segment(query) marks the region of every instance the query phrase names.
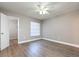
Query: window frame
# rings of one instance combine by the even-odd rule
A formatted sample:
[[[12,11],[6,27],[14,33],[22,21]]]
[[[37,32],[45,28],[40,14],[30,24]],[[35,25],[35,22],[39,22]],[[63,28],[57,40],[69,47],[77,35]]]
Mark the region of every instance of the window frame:
[[[40,23],[39,22],[34,22],[34,21],[32,21],[30,22],[30,35],[32,38],[33,36],[40,36]],[[36,28],[36,26],[39,26]],[[36,30],[36,29],[39,29],[39,30]],[[32,30],[32,28],[34,29]],[[33,25],[32,24],[33,24]],[[33,27],[32,26],[33,26]],[[34,26],[35,26],[35,27]],[[34,31],[35,30],[35,31]],[[36,34],[35,34],[36,33]]]

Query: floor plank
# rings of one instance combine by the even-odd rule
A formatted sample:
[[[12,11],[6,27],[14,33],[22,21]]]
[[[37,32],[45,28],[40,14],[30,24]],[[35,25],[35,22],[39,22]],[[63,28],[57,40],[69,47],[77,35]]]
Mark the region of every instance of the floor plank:
[[[79,57],[79,48],[75,48],[70,46],[60,44],[53,42],[52,42],[45,40],[39,40],[27,43],[19,45],[18,46],[17,40],[12,40],[10,43],[10,47],[7,48],[0,52],[0,57]]]

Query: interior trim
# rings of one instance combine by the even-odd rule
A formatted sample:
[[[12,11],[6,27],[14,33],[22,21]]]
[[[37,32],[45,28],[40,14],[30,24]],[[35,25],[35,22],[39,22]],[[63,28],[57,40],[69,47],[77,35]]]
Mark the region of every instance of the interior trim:
[[[43,38],[34,38],[36,39],[32,39],[25,41],[18,42],[18,44],[21,44],[29,42],[39,40]]]
[[[47,38],[36,38],[34,39],[29,40],[20,42],[17,43],[21,44],[33,41],[40,40],[40,39],[47,40],[49,41],[58,43],[70,46],[74,47],[79,48],[79,45],[70,43],[59,41]]]
[[[48,40],[49,41],[58,43],[70,46],[74,47],[79,48],[79,45],[70,43],[59,41],[47,38],[43,38],[41,39]]]

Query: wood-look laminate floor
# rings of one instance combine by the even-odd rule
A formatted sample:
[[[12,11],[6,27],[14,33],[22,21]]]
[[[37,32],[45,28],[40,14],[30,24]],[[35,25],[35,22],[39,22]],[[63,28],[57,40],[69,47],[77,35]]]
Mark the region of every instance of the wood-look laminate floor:
[[[10,47],[7,48],[0,52],[0,57],[79,57],[79,48],[76,48],[64,45],[52,42],[44,40],[39,40],[27,43],[19,45],[18,45],[16,40],[14,40],[9,43],[11,44]]]

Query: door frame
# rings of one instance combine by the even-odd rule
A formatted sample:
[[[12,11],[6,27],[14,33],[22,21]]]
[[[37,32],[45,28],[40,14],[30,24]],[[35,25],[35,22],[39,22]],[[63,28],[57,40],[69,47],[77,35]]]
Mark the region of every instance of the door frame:
[[[15,19],[16,21],[17,19],[18,31],[18,35],[17,37],[18,39],[17,38],[18,42],[19,43],[19,18],[17,17],[12,16],[8,16],[8,18],[10,17],[14,17]],[[9,20],[11,19],[7,19]],[[9,35],[10,37],[10,34]],[[9,40],[10,40],[10,39],[9,38]],[[10,43],[10,42],[9,41],[9,43]]]
[[[19,42],[19,18],[17,18],[18,22],[18,44]]]

